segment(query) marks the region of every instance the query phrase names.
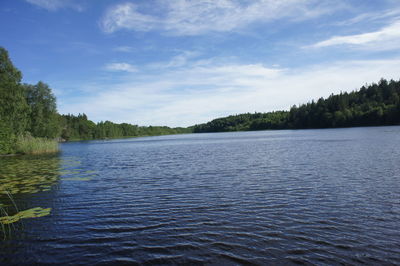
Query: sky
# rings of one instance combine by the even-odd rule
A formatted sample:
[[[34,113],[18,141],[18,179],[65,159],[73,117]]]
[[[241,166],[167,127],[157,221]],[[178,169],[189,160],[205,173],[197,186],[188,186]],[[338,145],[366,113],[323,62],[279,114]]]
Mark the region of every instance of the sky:
[[[400,79],[400,0],[140,0],[0,0],[0,45],[8,50],[14,64],[23,74],[23,82],[34,84],[41,80],[50,85],[57,98],[58,110],[62,115],[84,113],[94,122],[107,121],[145,125],[189,126],[233,114],[287,110],[292,106],[345,91],[351,91],[382,79]]]

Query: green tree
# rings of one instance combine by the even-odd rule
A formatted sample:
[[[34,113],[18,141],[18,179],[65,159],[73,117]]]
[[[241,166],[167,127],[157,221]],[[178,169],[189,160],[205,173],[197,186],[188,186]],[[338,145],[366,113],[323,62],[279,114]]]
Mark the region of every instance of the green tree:
[[[24,132],[26,128],[28,120],[28,107],[26,102],[23,88],[20,83],[22,76],[21,72],[15,68],[10,59],[8,53],[4,48],[0,47],[0,127],[5,131],[10,131],[14,134],[19,134]]]
[[[40,81],[35,85],[24,85],[26,93],[27,102],[30,108],[30,121],[29,130],[33,136],[37,137],[41,137],[54,138],[59,136],[61,128],[60,127],[59,114],[58,116],[56,105],[56,99],[52,92],[50,87],[46,84]]]
[[[21,72],[15,68],[10,59],[8,53],[4,48],[0,47],[0,154],[12,153],[15,145],[16,135],[23,133],[26,128],[28,120],[28,107],[24,95],[23,89],[20,83],[22,76]]]
[[[215,119],[207,123],[193,126],[193,130],[197,133],[204,132],[219,132],[224,131],[247,130],[281,129],[290,128],[296,129],[309,128],[321,128],[353,126],[392,125],[400,124],[400,81],[388,81],[381,79],[378,84],[368,85],[361,87],[359,91],[355,91],[348,93],[342,93],[335,95],[330,95],[327,99],[321,98],[316,102],[314,100],[306,104],[292,107],[289,112],[279,111],[266,113],[244,114]]]

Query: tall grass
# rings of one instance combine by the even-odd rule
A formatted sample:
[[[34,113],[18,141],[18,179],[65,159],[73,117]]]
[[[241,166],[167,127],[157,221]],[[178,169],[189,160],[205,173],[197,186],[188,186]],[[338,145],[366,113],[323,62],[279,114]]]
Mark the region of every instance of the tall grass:
[[[24,134],[26,135],[21,135],[17,137],[16,144],[16,153],[23,154],[32,154],[53,153],[58,152],[59,150],[58,142],[55,140],[43,138],[37,138],[33,137],[28,134]]]

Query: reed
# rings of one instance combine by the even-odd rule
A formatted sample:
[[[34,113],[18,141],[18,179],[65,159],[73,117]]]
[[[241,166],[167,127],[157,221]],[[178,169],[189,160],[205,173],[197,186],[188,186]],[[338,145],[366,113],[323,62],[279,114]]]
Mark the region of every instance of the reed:
[[[15,229],[14,225],[12,224],[5,224],[3,221],[3,219],[9,217],[9,215],[5,206],[0,201],[0,232],[2,232],[3,236],[3,240],[5,240],[8,238],[6,237],[11,237],[11,229]],[[12,197],[12,195],[6,190],[2,191],[0,191],[7,195],[13,206],[18,213],[18,209],[14,200]]]
[[[0,224],[0,232],[2,232],[3,236],[3,240],[5,240],[7,235],[7,231],[8,227],[6,227],[1,221]],[[8,214],[6,210],[0,202],[0,217],[7,216],[8,216]]]
[[[26,135],[21,135],[17,137],[16,144],[16,153],[21,154],[37,154],[50,153],[54,153],[59,151],[59,146],[57,141],[52,139],[40,138],[36,138],[29,135],[30,134],[24,134]]]

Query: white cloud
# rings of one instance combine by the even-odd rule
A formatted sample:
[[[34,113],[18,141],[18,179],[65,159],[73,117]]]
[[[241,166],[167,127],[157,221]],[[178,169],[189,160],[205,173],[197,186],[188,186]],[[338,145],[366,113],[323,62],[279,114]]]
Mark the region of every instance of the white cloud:
[[[158,22],[154,17],[142,14],[137,11],[137,6],[132,3],[125,3],[123,4],[119,4],[108,10],[105,16],[101,22],[102,29],[106,32],[112,32],[118,29],[129,28],[133,28],[139,31],[145,31],[149,30],[155,26]]]
[[[126,63],[110,63],[105,66],[105,69],[110,71],[114,71],[131,72],[136,72],[138,71],[136,67],[130,64]]]
[[[153,69],[163,69],[174,68],[185,67],[188,63],[192,64],[191,60],[199,56],[200,54],[199,52],[193,51],[183,51],[177,55],[173,56],[168,62],[161,62],[149,64],[148,66]],[[198,60],[197,63],[201,63]]]
[[[342,26],[348,26],[360,23],[373,22],[377,22],[382,21],[384,22],[389,20],[394,19],[400,15],[400,8],[396,8],[392,7],[390,9],[382,11],[377,12],[373,12],[363,13],[356,16],[350,19],[334,23],[335,25]]]
[[[127,76],[124,81],[107,85],[100,80],[95,87],[101,89],[85,97],[81,96],[69,104],[60,106],[61,113],[73,113],[77,110],[84,112],[92,119],[96,121],[107,120],[143,125],[155,125],[186,126],[208,121],[217,117],[240,113],[256,111],[260,112],[287,109],[294,104],[299,104],[335,93],[356,89],[368,82],[377,82],[381,78],[398,79],[400,70],[400,58],[386,60],[371,60],[334,62],[297,69],[289,69],[269,67],[261,64],[220,64],[217,60],[213,60],[208,64],[198,65],[197,62],[188,63],[185,68],[175,68],[151,74],[138,74],[134,77]]]
[[[55,11],[59,9],[67,7],[75,9],[79,11],[83,11],[83,7],[80,3],[73,1],[75,0],[24,0],[29,3],[51,11]]]
[[[199,53],[195,52],[188,51],[184,51],[184,52],[178,55],[173,57],[166,65],[166,67],[178,67],[186,65],[190,59],[195,57],[199,55]]]
[[[124,52],[128,53],[134,51],[134,47],[130,46],[119,46],[117,47],[116,47],[112,50],[119,52]]]
[[[313,45],[313,47],[325,47],[339,45],[350,45],[354,47],[361,47],[377,49],[399,49],[400,37],[400,19],[387,26],[377,31],[360,34],[343,36],[336,36],[324,41],[319,42]]]
[[[108,9],[100,23],[102,30],[108,33],[123,29],[128,30],[143,31],[160,30],[171,34],[182,35],[196,35],[214,31],[215,32],[224,32],[239,29],[255,22],[266,22],[281,19],[301,20],[322,15],[332,11],[341,5],[337,1],[334,6],[327,1],[305,0],[255,0],[246,2],[235,0],[176,0],[174,1],[156,1],[155,4],[162,15],[156,15],[139,9],[137,5],[129,2],[116,5]]]

